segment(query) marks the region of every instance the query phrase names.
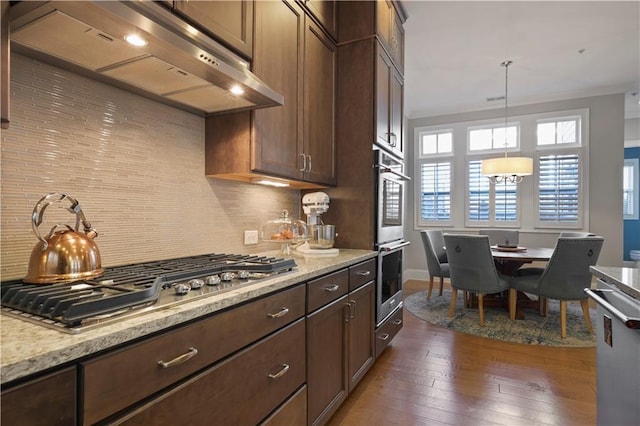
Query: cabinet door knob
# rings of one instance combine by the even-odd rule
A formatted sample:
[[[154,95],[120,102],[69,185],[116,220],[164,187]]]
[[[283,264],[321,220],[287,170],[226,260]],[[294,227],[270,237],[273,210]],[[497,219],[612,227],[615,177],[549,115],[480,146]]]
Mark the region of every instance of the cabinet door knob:
[[[161,361],[163,360],[158,361],[158,365],[164,368],[168,368],[185,362],[190,359],[198,353],[197,349],[193,347],[189,347],[189,351],[169,361]]]
[[[403,321],[401,320],[403,319],[397,319],[393,321],[393,324],[396,325],[401,325]]]
[[[274,374],[268,374],[268,377],[272,379],[276,379],[282,377],[290,368],[290,366],[288,364],[284,363],[282,365],[282,369],[276,373]]]
[[[282,317],[288,313],[289,311],[289,309],[285,307],[282,307],[281,310],[275,313],[269,313],[266,315],[270,318],[278,318]]]
[[[379,339],[384,341],[389,340],[387,339],[391,336],[387,333],[385,333],[381,335],[380,334]]]
[[[367,270],[365,271],[359,271],[355,274],[362,276],[369,276],[371,273],[371,271]]]
[[[311,155],[308,155],[307,166],[308,166],[306,171],[308,172],[306,173],[310,173],[312,169],[312,162]]]

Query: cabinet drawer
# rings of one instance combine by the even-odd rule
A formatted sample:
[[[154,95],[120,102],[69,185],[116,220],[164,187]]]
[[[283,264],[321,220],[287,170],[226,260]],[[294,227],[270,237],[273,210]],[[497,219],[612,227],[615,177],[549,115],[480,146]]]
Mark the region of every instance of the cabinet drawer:
[[[109,416],[216,361],[303,316],[305,297],[305,284],[295,287],[233,309],[92,360],[82,363],[84,376],[83,397],[84,403],[83,418],[84,424],[90,424]],[[166,362],[182,357],[188,358],[196,349],[197,354],[183,362],[166,368],[159,365],[160,360]]]
[[[307,294],[308,298],[307,307],[307,312],[309,313],[344,295],[348,292],[348,287],[349,274],[347,269],[339,271],[315,280],[309,281],[307,285]]]
[[[353,291],[369,281],[375,280],[376,276],[376,262],[375,258],[370,260],[356,265],[349,268],[349,291]]]
[[[402,306],[393,314],[376,330],[375,337],[375,343],[376,359],[390,343],[391,341],[401,329],[403,324],[403,309]]]
[[[307,390],[306,386],[304,386],[299,390],[271,415],[260,424],[262,426],[293,425],[303,425],[306,423],[307,415]]]
[[[153,400],[125,417],[118,420],[115,424],[168,426],[179,425],[244,425],[257,424],[305,383],[305,320],[301,319],[295,323],[211,368]]]

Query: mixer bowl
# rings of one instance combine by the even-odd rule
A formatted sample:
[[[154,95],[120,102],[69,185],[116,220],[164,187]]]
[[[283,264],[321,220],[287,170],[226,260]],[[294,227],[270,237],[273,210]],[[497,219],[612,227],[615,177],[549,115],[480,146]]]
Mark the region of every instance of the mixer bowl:
[[[328,249],[334,246],[336,234],[335,225],[311,225],[309,232],[310,239],[308,241],[309,247],[313,249]]]

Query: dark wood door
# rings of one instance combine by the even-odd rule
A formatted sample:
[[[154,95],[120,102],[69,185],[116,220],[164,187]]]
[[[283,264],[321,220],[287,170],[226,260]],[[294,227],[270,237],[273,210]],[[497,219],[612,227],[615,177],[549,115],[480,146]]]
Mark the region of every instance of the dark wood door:
[[[303,175],[302,143],[303,139],[302,118],[303,65],[304,31],[304,13],[296,3],[284,1],[258,1],[255,6],[255,43],[253,67],[254,73],[274,90],[284,96],[284,105],[254,111],[253,130],[252,163],[251,168],[255,171],[301,180]]]
[[[374,280],[359,288],[355,291],[349,294],[350,313],[348,331],[349,340],[348,351],[349,392],[351,392],[364,375],[372,366],[375,358],[374,328],[375,318],[374,292],[375,286]]]
[[[2,391],[1,395],[2,407],[0,417],[2,425],[43,426],[49,426],[56,425],[65,426],[78,424],[76,417],[76,368],[73,367],[48,375]]]
[[[376,100],[376,143],[387,149],[390,143],[390,124],[389,122],[390,112],[389,108],[390,104],[390,78],[392,65],[390,59],[382,47],[378,44],[376,50],[376,80],[375,84]]]
[[[404,150],[403,143],[403,79],[395,67],[391,67],[390,86],[390,105],[389,109],[390,113],[389,123],[390,141],[391,149],[397,156],[403,157]]]
[[[250,58],[252,54],[253,42],[253,12],[254,4],[253,0],[233,1],[198,1],[178,0],[173,3],[176,11],[201,28],[244,56]]]
[[[348,378],[346,368],[346,334],[347,296],[345,295],[307,317],[307,378],[308,400],[308,425],[324,424],[347,397],[348,389]]]
[[[303,3],[305,6],[319,22],[327,33],[336,41],[338,37],[337,32],[337,0],[304,0]]]
[[[305,180],[321,184],[336,185],[336,155],[335,136],[336,104],[335,100],[336,82],[336,69],[337,50],[333,41],[323,33],[319,26],[310,19],[306,19],[304,74],[305,85],[304,98],[304,153],[307,157],[307,171],[305,175]]]

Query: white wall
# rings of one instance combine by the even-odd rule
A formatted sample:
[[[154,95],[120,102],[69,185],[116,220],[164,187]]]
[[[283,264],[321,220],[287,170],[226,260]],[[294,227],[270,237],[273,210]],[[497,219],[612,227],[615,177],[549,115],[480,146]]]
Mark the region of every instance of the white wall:
[[[622,250],[623,227],[622,214],[622,177],[621,173],[624,155],[624,94],[610,95],[528,105],[509,108],[509,116],[514,116],[585,108],[589,108],[589,173],[588,177],[589,191],[589,210],[588,221],[583,228],[605,237],[605,243],[598,264],[610,266],[622,266]],[[409,120],[405,135],[406,141],[406,170],[412,177],[414,173],[414,128],[419,127],[440,125],[461,122],[500,118],[504,116],[504,109],[496,109],[434,117],[428,117]],[[412,243],[405,251],[405,272],[406,278],[426,279],[426,260],[419,232],[414,226],[414,186],[415,178],[407,188],[407,225],[405,237]],[[521,245],[554,247],[558,231],[529,229],[521,233],[520,239]],[[456,227],[449,232],[460,232],[477,233],[477,229],[468,229]]]

